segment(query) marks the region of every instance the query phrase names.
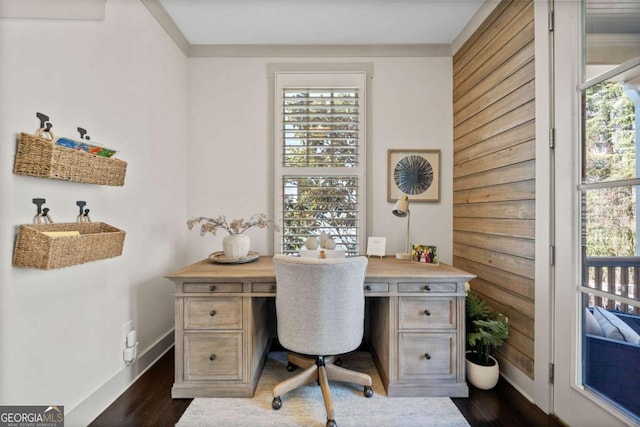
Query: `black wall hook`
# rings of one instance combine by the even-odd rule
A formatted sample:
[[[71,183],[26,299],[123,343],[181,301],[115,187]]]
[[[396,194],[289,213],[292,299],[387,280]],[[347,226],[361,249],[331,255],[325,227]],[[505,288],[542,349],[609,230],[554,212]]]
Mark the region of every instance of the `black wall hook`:
[[[46,201],[44,198],[36,198],[32,199],[32,201],[37,207],[37,216],[40,216],[43,212],[42,205],[47,202]],[[45,208],[47,211],[48,212],[49,208]]]
[[[35,198],[31,200],[35,203],[37,207],[37,213],[34,218],[34,222],[39,224],[44,220],[45,224],[46,222],[53,223],[53,221],[49,215],[50,209],[48,208],[42,208],[42,205],[47,201],[43,198]]]
[[[89,215],[90,209],[83,209],[86,205],[86,201],[77,201],[76,203],[79,208],[79,214],[77,217],[77,222],[91,222],[91,219]]]
[[[37,117],[40,121],[40,125],[39,129],[46,129],[46,131],[50,131],[53,125],[48,121],[50,120],[49,116],[39,112],[37,112],[36,115]]]
[[[86,136],[87,131],[86,129],[79,127],[78,126],[77,130],[80,134],[80,139],[90,140],[90,138],[87,134]]]
[[[86,205],[87,204],[86,201],[77,201],[76,204],[79,208],[79,215],[83,215],[83,209]]]

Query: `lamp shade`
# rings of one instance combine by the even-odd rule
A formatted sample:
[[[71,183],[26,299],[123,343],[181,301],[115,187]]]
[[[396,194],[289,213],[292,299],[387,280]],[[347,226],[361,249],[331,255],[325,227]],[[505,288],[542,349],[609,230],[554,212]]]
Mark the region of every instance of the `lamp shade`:
[[[409,202],[408,197],[407,195],[403,195],[401,199],[400,199],[396,202],[392,211],[393,214],[399,217],[406,217],[409,211]]]
[[[409,251],[409,241],[410,221],[409,200],[407,195],[403,194],[402,198],[401,198],[396,202],[392,211],[393,214],[398,217],[406,217],[407,219],[406,247],[405,253],[397,253],[395,258],[409,260],[411,259],[411,254]]]

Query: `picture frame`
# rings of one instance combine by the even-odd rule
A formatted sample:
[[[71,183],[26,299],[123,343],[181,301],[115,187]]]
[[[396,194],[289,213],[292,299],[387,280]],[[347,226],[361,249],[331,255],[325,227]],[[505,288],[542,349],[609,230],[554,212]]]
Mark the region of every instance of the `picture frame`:
[[[387,202],[394,202],[398,200],[406,193],[412,203],[417,202],[440,202],[440,150],[434,149],[388,149]]]
[[[368,256],[377,256],[381,258],[385,256],[386,246],[386,237],[377,237],[369,236],[368,239],[366,254]]]
[[[412,244],[411,261],[413,262],[426,264],[433,265],[438,265],[439,263],[438,246],[433,245]]]

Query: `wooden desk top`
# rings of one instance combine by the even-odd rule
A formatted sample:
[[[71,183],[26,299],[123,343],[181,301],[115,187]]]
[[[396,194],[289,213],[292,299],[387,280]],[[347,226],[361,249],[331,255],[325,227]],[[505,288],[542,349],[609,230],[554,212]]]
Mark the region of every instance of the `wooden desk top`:
[[[455,282],[469,281],[476,276],[446,264],[432,265],[418,263],[405,260],[399,260],[394,257],[390,256],[384,258],[370,257],[365,280],[372,281],[381,280],[416,279],[427,279],[432,282],[442,281]],[[206,259],[180,269],[165,276],[167,278],[175,281],[212,279],[217,278],[275,281],[275,272],[271,256],[262,256],[256,261],[243,264],[215,264]]]

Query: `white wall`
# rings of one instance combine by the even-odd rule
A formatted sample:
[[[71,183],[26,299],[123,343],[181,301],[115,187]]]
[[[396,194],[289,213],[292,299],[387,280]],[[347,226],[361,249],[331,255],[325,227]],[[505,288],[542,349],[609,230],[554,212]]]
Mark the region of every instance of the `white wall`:
[[[73,410],[91,398],[94,392],[117,376],[135,375],[136,367],[126,369],[122,359],[124,323],[131,319],[138,332],[139,353],[144,353],[173,329],[172,285],[162,275],[184,264],[187,171],[187,59],[141,3],[128,0],[107,1],[105,21],[0,19],[0,261],[0,404],[64,404],[68,425],[82,425],[92,420],[73,415]],[[17,225],[31,222],[35,212],[34,197],[44,197],[56,222],[75,221],[77,200],[86,200],[94,221],[103,221],[127,231],[123,256],[51,271],[15,268],[10,265]],[[120,149],[119,157],[129,163],[124,187],[100,186],[16,175],[12,173],[17,132],[34,132],[38,124],[36,111],[50,115],[56,135],[77,136],[76,126],[86,127],[94,140]],[[107,403],[123,391],[122,387],[106,398]],[[106,402],[93,399],[94,411]]]
[[[285,60],[281,58],[190,58],[189,64],[189,134],[188,215],[215,217],[224,213],[229,218],[248,218],[251,214],[263,212],[273,218],[272,146],[269,131],[270,112],[266,64],[288,62],[368,62],[373,64],[372,97],[367,153],[368,236],[387,236],[387,255],[405,250],[406,220],[391,215],[392,204],[386,200],[387,149],[441,149],[441,201],[437,203],[411,203],[411,241],[439,245],[441,261],[452,263],[452,61],[450,57],[429,58],[300,58]],[[202,237],[195,228],[188,235],[188,261],[196,261],[221,248],[225,231]],[[252,250],[272,255],[271,231],[253,229],[246,232],[252,238]]]
[[[223,235],[200,237],[198,231],[186,231],[185,220],[190,215],[246,217],[259,212],[272,213],[272,151],[270,146],[267,63],[283,62],[283,58],[193,58],[188,61],[140,2],[109,0],[104,21],[0,19],[0,33],[0,161],[0,387],[0,404],[64,404],[68,425],[87,424],[126,387],[141,368],[125,368],[122,361],[123,323],[133,319],[143,353],[170,335],[173,325],[173,287],[162,275],[220,248]],[[368,155],[368,235],[387,236],[387,254],[404,251],[405,221],[391,215],[392,204],[386,201],[387,149],[441,149],[441,202],[412,205],[412,241],[439,245],[442,261],[452,262],[452,70],[450,57],[436,58],[387,58],[327,59],[323,61],[369,62],[373,64]],[[77,199],[87,201],[93,217],[127,231],[123,256],[47,272],[10,266],[17,225],[30,222],[36,210],[30,199],[42,196],[57,222],[75,221]],[[16,175],[12,173],[17,133],[36,131],[36,111],[50,115],[57,135],[76,136],[75,127],[84,126],[95,141],[120,148],[119,156],[129,164],[125,187],[99,186]],[[272,254],[271,232],[257,229],[246,232],[252,237],[252,250]]]

